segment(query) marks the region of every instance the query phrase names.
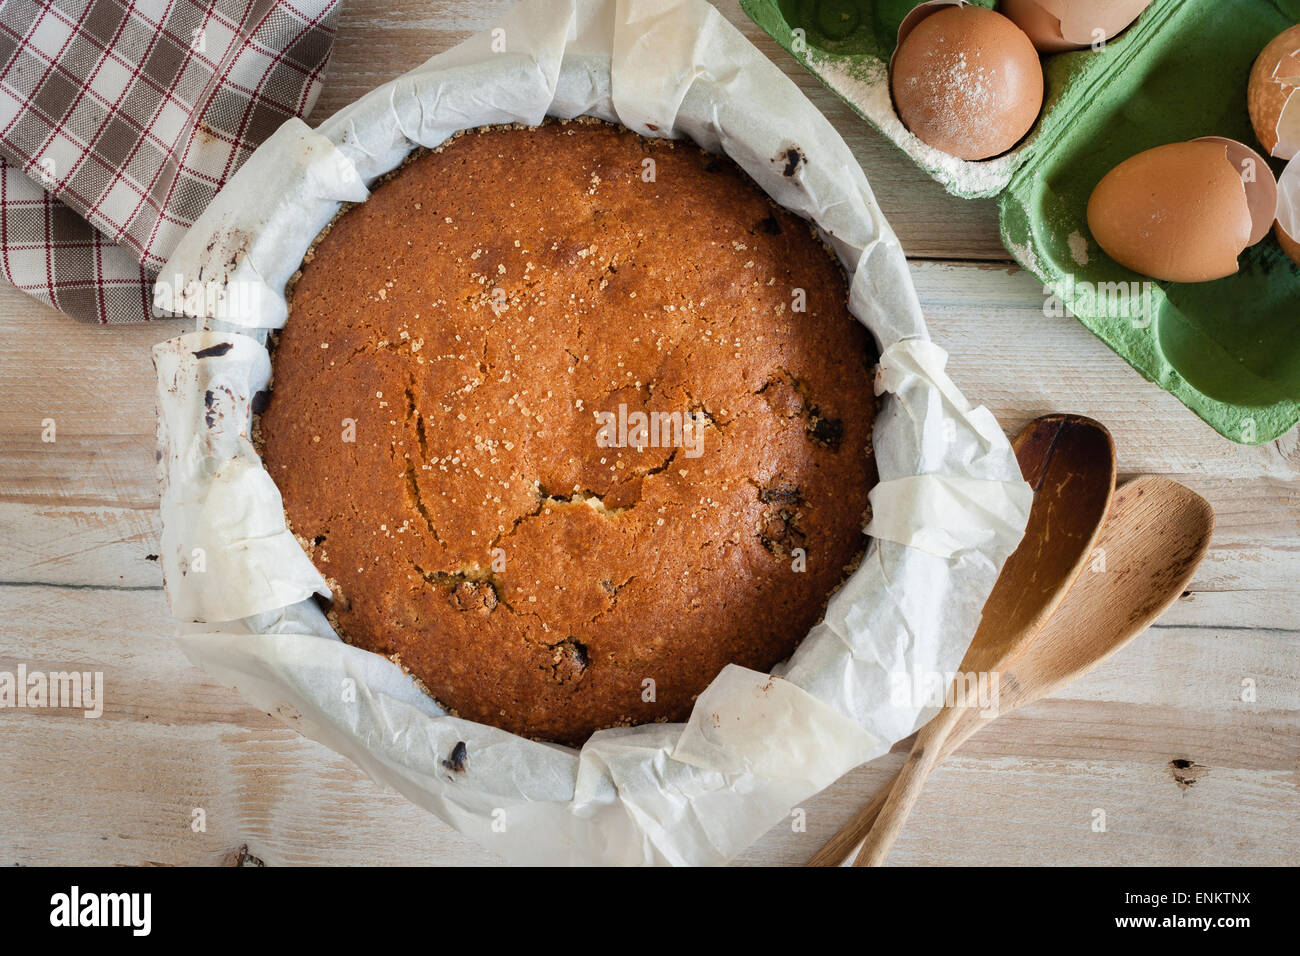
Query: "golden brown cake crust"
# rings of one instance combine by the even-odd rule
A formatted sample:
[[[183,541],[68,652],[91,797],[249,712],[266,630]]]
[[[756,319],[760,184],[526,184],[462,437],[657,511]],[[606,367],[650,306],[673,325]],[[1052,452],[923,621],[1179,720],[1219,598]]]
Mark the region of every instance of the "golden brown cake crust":
[[[458,715],[534,737],[578,745],[597,728],[687,717],[695,698],[729,661],[763,671],[790,655],[866,544],[861,531],[876,470],[871,455],[873,352],[867,332],[848,314],[846,276],[803,220],[775,206],[738,168],[687,143],[651,140],[600,122],[474,131],[412,161],[334,224],[303,268],[274,355],[274,390],[260,425],[266,465],[281,489],[292,528],[335,589],[334,617],[347,641],[397,659]],[[700,414],[700,433],[664,433],[646,447],[607,447],[600,430],[622,406],[631,413]]]

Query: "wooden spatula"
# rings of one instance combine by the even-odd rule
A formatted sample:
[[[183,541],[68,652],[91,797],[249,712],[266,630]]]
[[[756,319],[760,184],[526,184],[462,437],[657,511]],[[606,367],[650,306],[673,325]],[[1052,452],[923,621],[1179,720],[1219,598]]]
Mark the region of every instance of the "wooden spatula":
[[[1116,492],[1098,544],[1106,569],[1084,572],[1037,637],[1001,676],[998,714],[990,716],[972,708],[964,711],[943,743],[938,759],[945,758],[991,720],[1057,692],[1117,652],[1143,631],[1182,594],[1207,551],[1214,527],[1214,512],[1203,498],[1171,480],[1147,475],[1124,484]],[[869,832],[893,785],[892,779],[833,836],[806,865],[833,866],[840,864]]]
[[[1096,421],[1080,416],[1057,414],[1031,421],[1012,442],[1023,476],[1035,490],[1024,539],[1005,564],[984,607],[982,620],[959,670],[966,676],[1001,672],[1040,631],[1081,572],[1093,550],[1116,486],[1116,456],[1109,430]],[[954,705],[943,708],[917,735],[914,746],[857,859],[856,865],[882,865],[939,755],[944,742],[965,708],[953,693]]]

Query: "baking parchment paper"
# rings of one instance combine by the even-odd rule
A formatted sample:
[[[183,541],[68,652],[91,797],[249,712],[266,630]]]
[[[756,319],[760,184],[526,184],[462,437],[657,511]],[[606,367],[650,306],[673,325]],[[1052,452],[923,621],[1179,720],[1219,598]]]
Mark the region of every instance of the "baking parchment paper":
[[[183,240],[157,282],[157,303],[197,317],[197,330],[156,346],[165,582],[188,657],[255,704],[341,754],[512,863],[721,864],[735,856],[804,800],[915,729],[935,712],[925,700],[901,700],[892,690],[899,675],[945,675],[957,670],[1001,565],[1022,537],[1031,498],[1007,441],[989,411],[969,405],[943,371],[947,355],[929,340],[903,254],[849,148],[795,85],[704,0],[523,0],[497,24],[360,99],[315,130],[289,121],[252,156]],[[389,660],[340,641],[313,598],[329,589],[285,526],[280,495],[249,442],[250,418],[264,399],[270,372],[265,336],[287,319],[284,289],[313,239],[345,201],[363,201],[374,178],[394,168],[416,146],[434,147],[458,130],[496,123],[537,124],[547,117],[600,116],[649,136],[689,137],[708,150],[727,153],[780,204],[812,220],[851,274],[850,307],[883,348],[874,388],[885,396],[874,432],[878,470],[868,553],[789,662],[771,675],[729,665],[701,695],[688,722],[602,730],[579,751],[526,739],[448,715]],[[461,772],[443,763],[462,740],[469,755]]]

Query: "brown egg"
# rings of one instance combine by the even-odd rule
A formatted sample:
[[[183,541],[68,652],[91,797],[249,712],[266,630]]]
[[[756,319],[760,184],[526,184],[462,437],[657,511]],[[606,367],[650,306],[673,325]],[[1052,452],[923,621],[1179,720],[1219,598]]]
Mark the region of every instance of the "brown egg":
[[[1285,31],[1267,45],[1255,62],[1248,83],[1248,109],[1255,133],[1267,153],[1284,159],[1290,159],[1300,151],[1300,96],[1294,96],[1300,87],[1300,24]]]
[[[1040,52],[1051,53],[1088,48],[1096,43],[1109,40],[1129,26],[1150,4],[1151,0],[1003,0],[998,7],[1025,32]]]
[[[1155,279],[1182,282],[1210,281],[1238,272],[1238,255],[1267,234],[1277,209],[1277,183],[1264,159],[1242,144],[1218,137],[1156,147],[1129,158],[1103,177],[1088,200],[1087,222],[1097,243],[1112,259],[1129,269]]]
[[[984,7],[964,6],[941,6],[921,18],[902,36],[892,64],[891,88],[900,119],[922,142],[964,160],[983,160],[1010,150],[1030,131],[1042,107],[1044,80],[1038,55],[1025,34],[1008,19]]]

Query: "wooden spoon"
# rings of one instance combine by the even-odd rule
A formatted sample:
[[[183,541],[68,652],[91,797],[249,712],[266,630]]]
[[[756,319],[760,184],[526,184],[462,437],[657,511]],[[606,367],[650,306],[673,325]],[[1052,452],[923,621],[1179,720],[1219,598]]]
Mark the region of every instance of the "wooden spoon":
[[[1084,567],[1094,549],[1116,486],[1116,459],[1113,441],[1104,425],[1082,416],[1057,414],[1041,417],[1027,424],[1012,443],[1023,475],[1035,491],[1024,538],[1005,564],[984,607],[981,621],[960,668],[962,675],[985,675],[1002,671],[1042,629]],[[944,741],[965,709],[954,690],[945,706],[919,733],[897,780],[857,858],[855,865],[882,865],[940,754]]]
[[[1082,575],[1039,635],[1001,677],[997,714],[990,715],[971,708],[963,713],[942,746],[940,759],[945,758],[994,718],[1040,700],[1071,683],[1121,649],[1145,629],[1182,594],[1206,552],[1214,527],[1214,514],[1206,500],[1173,481],[1155,476],[1142,476],[1126,483],[1117,491],[1103,529],[1097,556],[1106,564]],[[889,793],[892,779],[807,863],[811,866],[836,866],[847,857],[870,830]]]

